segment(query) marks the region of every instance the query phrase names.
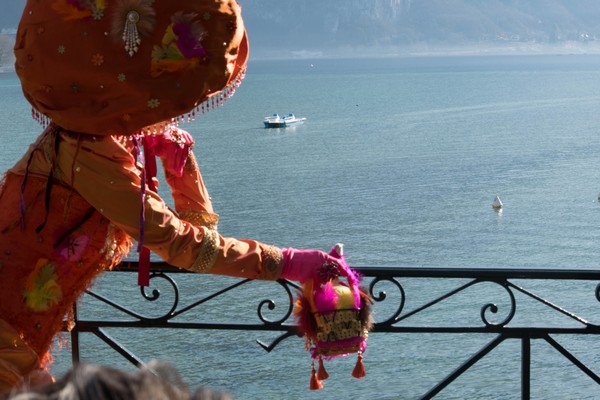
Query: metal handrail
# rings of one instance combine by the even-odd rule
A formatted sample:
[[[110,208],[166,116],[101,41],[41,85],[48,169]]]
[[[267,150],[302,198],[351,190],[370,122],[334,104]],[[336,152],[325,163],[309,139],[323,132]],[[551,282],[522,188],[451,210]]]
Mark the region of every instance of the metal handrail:
[[[543,340],[600,386],[600,377],[558,342],[552,335],[567,334],[600,335],[600,325],[535,293],[519,281],[588,281],[596,284],[594,292],[595,301],[600,302],[600,271],[592,270],[557,269],[470,268],[396,267],[357,267],[358,272],[364,277],[365,289],[377,305],[390,302],[386,317],[375,319],[373,333],[491,333],[495,337],[444,379],[423,395],[422,399],[431,399],[501,343],[507,340],[518,339],[521,343],[521,398],[530,399],[531,340]],[[85,292],[90,296],[128,316],[128,320],[96,320],[82,319],[74,308],[74,327],[71,331],[72,352],[73,362],[79,362],[79,334],[86,332],[94,334],[132,363],[139,366],[144,364],[142,360],[109,335],[103,329],[117,327],[131,329],[152,328],[259,331],[281,332],[279,336],[269,344],[256,340],[264,350],[270,352],[286,339],[297,335],[293,319],[294,296],[300,286],[287,280],[280,280],[275,283],[282,287],[289,300],[288,304],[283,306],[283,317],[272,321],[264,315],[266,309],[273,310],[276,302],[267,299],[259,302],[257,309],[258,323],[235,323],[183,322],[173,320],[179,315],[190,312],[200,305],[237,288],[252,283],[250,279],[241,279],[186,306],[181,306],[179,288],[174,276],[191,272],[172,267],[162,262],[153,262],[151,266],[151,286],[154,279],[162,279],[170,285],[174,293],[173,302],[166,313],[152,317],[141,315],[90,289]],[[493,284],[506,294],[504,314],[500,317],[498,304],[486,303],[480,309],[480,322],[476,324],[470,323],[438,324],[427,326],[411,324],[412,318],[457,295],[484,283]],[[533,301],[571,321],[570,325],[529,326],[514,323],[514,318],[517,313],[517,295]],[[411,310],[405,310],[407,295],[402,280],[419,278],[436,280],[451,279],[454,286]],[[147,301],[155,301],[162,295],[159,291],[141,287],[141,296]],[[137,272],[137,263],[128,261],[116,267],[113,272]],[[396,292],[392,298],[385,290],[379,290],[380,285]]]

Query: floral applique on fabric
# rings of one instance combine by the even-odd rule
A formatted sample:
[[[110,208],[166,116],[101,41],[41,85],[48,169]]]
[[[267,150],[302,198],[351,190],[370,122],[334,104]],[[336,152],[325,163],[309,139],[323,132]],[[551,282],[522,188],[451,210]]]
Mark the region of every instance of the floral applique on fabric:
[[[65,21],[72,20],[78,20],[88,18],[93,18],[94,20],[98,20],[102,19],[104,15],[104,11],[106,7],[105,0],[55,0],[52,4],[52,9],[62,16]]]
[[[194,19],[198,16],[194,13],[185,14],[180,12],[173,15],[171,19],[171,24],[167,27],[160,46],[155,46],[152,52],[152,65],[151,72],[154,77],[166,72],[175,72],[185,70],[193,67],[205,60],[208,54],[202,45],[202,41],[206,35],[206,31],[199,22]]]
[[[43,258],[38,260],[35,268],[27,279],[23,295],[27,306],[34,311],[41,312],[48,310],[50,307],[59,303],[62,297],[62,291],[60,286],[57,282],[54,265],[47,259]]]
[[[85,251],[90,240],[88,236],[77,236],[79,237],[70,238],[63,243],[58,249],[59,255],[62,260],[73,262],[75,261],[79,261]]]
[[[148,100],[147,104],[149,108],[154,109],[158,108],[160,106],[160,102],[158,99],[154,98]]]
[[[94,66],[99,67],[104,63],[104,56],[101,54],[97,53],[92,56],[91,61]]]

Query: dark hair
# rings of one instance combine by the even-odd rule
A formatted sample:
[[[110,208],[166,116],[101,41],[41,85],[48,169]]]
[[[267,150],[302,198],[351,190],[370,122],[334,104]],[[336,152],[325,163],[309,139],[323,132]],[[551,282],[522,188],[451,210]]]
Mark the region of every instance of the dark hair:
[[[231,400],[230,396],[225,393],[215,392],[207,388],[198,388],[191,397],[187,386],[175,368],[163,362],[153,361],[135,373],[125,372],[114,368],[84,363],[80,363],[75,366],[59,380],[53,383],[31,388],[11,395],[5,399],[20,400],[144,400],[148,399],[157,400]]]

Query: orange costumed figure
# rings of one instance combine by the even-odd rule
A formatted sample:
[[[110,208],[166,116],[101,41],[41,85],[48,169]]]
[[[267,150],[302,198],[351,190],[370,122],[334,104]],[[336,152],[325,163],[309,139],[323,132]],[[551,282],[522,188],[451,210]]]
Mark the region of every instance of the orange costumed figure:
[[[282,249],[253,240],[226,239],[217,232],[217,220],[192,151],[193,139],[176,124],[223,102],[231,95],[244,76],[248,52],[248,43],[239,5],[233,0],[28,0],[19,26],[15,45],[16,69],[25,96],[33,108],[33,116],[46,128],[19,161],[7,171],[0,185],[0,377],[0,393],[47,378],[44,373],[49,348],[73,304],[99,273],[114,266],[129,252],[133,237],[137,242],[143,268],[150,250],[173,266],[199,272],[247,278],[273,280],[281,278],[303,281],[324,264],[337,263],[336,259],[319,250]],[[174,210],[168,207],[155,189],[156,157],[160,158],[174,199]],[[147,285],[147,271],[141,270],[140,285]]]

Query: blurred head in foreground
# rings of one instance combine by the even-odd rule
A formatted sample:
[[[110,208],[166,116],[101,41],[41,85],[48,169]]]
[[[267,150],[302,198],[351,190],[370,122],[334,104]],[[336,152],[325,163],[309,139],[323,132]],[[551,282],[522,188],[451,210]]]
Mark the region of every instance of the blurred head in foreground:
[[[54,383],[44,385],[23,390],[18,393],[14,393],[3,399],[20,400],[40,400],[44,399],[63,400],[138,400],[146,399],[165,400],[228,400],[232,398],[229,394],[215,391],[204,387],[197,388],[194,392],[190,391],[175,368],[163,362],[157,361],[151,361],[148,365],[133,373],[119,370],[114,368],[82,363],[75,366],[60,379]]]

